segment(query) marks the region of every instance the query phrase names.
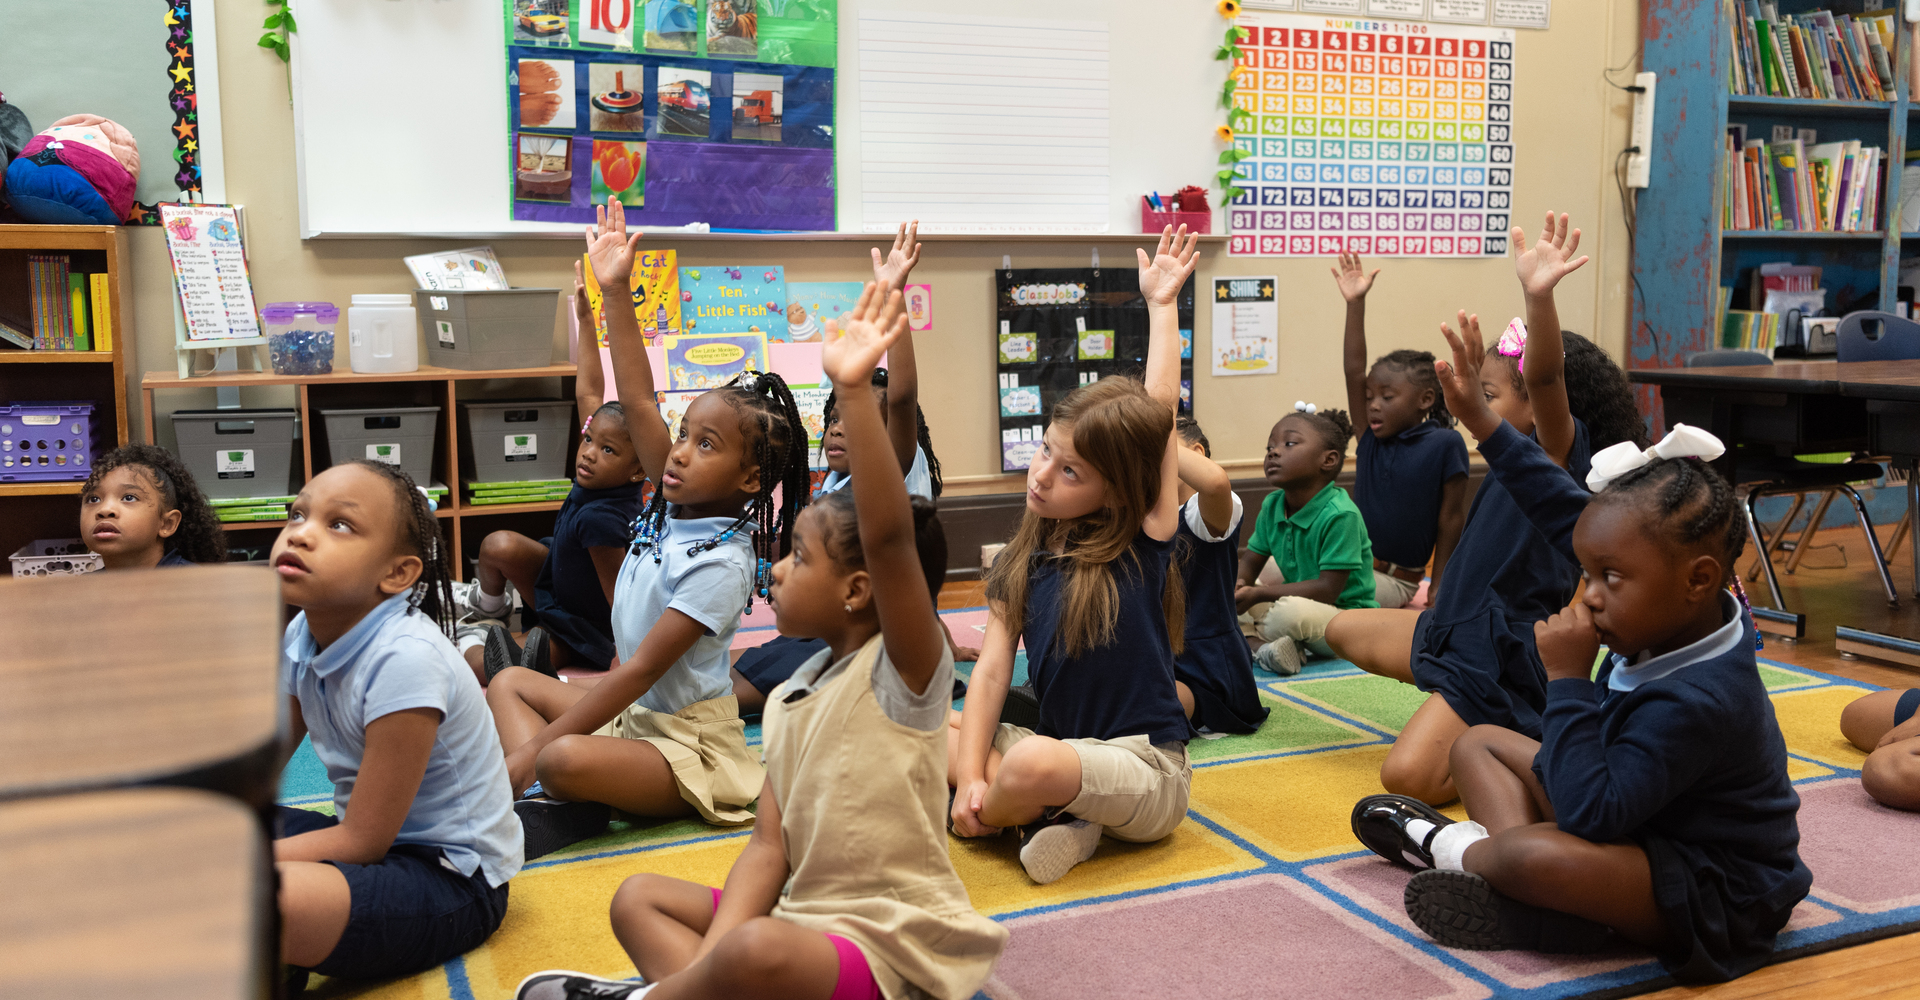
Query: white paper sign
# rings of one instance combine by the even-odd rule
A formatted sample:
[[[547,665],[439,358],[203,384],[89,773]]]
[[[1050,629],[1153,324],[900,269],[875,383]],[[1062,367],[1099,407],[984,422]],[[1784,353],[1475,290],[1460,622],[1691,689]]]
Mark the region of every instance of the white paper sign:
[[[189,341],[255,338],[262,336],[235,210],[232,206],[201,204],[161,204],[159,208]]]
[[[1437,22],[1468,24],[1487,24],[1489,8],[1489,0],[1431,0],[1430,19]]]
[[[1492,23],[1497,26],[1543,29],[1550,28],[1550,12],[1551,0],[1492,0]]]
[[[528,462],[538,460],[537,434],[510,434],[504,436],[504,460],[510,462]]]
[[[255,471],[254,451],[250,449],[219,450],[216,454],[216,468],[219,479],[238,479],[253,478]]]
[[[1427,0],[1367,0],[1367,14],[1375,16],[1382,16],[1409,19],[1423,19],[1427,17]]]
[[[401,445],[397,443],[384,443],[382,444],[366,444],[365,449],[365,459],[397,466],[401,464]]]
[[[1213,280],[1212,375],[1219,376],[1272,374],[1277,372],[1278,335],[1278,315],[1276,294],[1277,276],[1218,278]]]

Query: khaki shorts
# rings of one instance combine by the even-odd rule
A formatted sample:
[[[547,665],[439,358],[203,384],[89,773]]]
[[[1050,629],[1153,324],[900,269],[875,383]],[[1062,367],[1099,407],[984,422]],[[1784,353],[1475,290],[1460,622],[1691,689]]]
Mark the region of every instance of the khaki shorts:
[[[1190,792],[1191,770],[1184,745],[1177,743],[1150,744],[1145,734],[1113,740],[1071,739],[1060,741],[1073,748],[1081,763],[1081,793],[1064,809],[1068,814],[1103,826],[1107,835],[1130,842],[1152,842],[1168,836],[1186,816]],[[1003,755],[1016,743],[1035,734],[1032,730],[1000,723],[992,746]]]
[[[661,713],[633,704],[592,735],[644,740],[655,746],[669,763],[682,798],[694,807],[705,821],[717,824],[742,824],[754,822],[754,814],[746,808],[758,797],[766,777],[757,753],[747,747],[736,699],[732,694],[692,704],[673,714]]]

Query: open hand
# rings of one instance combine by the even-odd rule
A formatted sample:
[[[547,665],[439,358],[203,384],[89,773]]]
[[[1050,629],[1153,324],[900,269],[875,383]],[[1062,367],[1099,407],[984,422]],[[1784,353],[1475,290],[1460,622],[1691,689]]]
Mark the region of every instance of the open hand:
[[[950,814],[955,834],[962,837],[992,836],[1001,832],[1001,828],[987,825],[980,821],[978,814],[983,805],[988,786],[986,781],[970,781],[956,790]]]
[[[1526,295],[1537,296],[1549,294],[1562,278],[1587,263],[1588,256],[1573,257],[1579,245],[1580,233],[1578,229],[1569,230],[1568,217],[1564,212],[1557,217],[1549,210],[1543,232],[1530,248],[1526,245],[1523,228],[1516,226],[1509,231],[1512,245],[1520,252],[1516,260],[1516,271]]]
[[[1899,725],[1888,730],[1876,745],[1876,750],[1910,739],[1920,737],[1920,714],[1917,714]]]
[[[878,282],[867,284],[855,308],[836,320],[827,320],[822,351],[822,369],[839,390],[870,386],[872,373],[889,348],[907,332],[903,292]]]
[[[1351,303],[1365,299],[1380,269],[1376,268],[1369,272],[1363,269],[1358,254],[1342,253],[1338,259],[1338,267],[1330,269],[1339,290],[1347,302]]]
[[[609,196],[607,206],[596,206],[596,224],[586,229],[587,255],[592,267],[594,279],[602,289],[609,287],[622,288],[626,286],[631,275],[637,246],[643,235],[639,233],[627,234],[623,206],[614,196]]]
[[[908,277],[920,258],[921,244],[917,242],[917,220],[901,224],[892,247],[884,258],[878,248],[871,248],[875,280],[882,289],[902,289]]]
[[[1155,256],[1150,261],[1144,249],[1137,249],[1140,291],[1150,305],[1170,305],[1174,303],[1180,290],[1197,265],[1197,234],[1190,234],[1185,225],[1180,226],[1177,234],[1170,224],[1162,233]]]
[[[1477,315],[1471,315],[1462,310],[1457,313],[1460,334],[1442,322],[1441,331],[1452,351],[1452,361],[1436,360],[1435,369],[1448,410],[1480,441],[1497,429],[1501,420],[1490,408],[1481,384],[1481,369],[1484,363],[1485,349]]]
[[[1550,618],[1535,624],[1536,647],[1549,680],[1590,678],[1600,643],[1592,621],[1591,612],[1583,601],[1578,601]]]

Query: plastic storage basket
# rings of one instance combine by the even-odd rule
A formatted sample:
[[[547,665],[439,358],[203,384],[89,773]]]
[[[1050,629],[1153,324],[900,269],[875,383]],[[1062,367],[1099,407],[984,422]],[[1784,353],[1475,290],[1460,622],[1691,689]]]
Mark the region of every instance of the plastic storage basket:
[[[547,366],[552,360],[552,345],[559,291],[551,287],[495,290],[416,290],[414,303],[430,364],[458,370],[498,370]]]
[[[423,487],[431,484],[433,454],[440,407],[428,406],[321,410],[331,461],[334,465],[362,459],[398,466]]]
[[[44,539],[33,541],[10,556],[11,570],[14,577],[82,574],[103,569],[105,564],[100,556],[88,550],[81,539]]]
[[[569,459],[579,430],[572,420],[573,400],[535,399],[461,402],[462,468],[472,472],[472,481],[483,483],[565,479],[570,477]]]
[[[195,478],[203,493],[210,498],[235,498],[281,496],[289,494],[296,412],[291,409],[235,409],[221,410],[176,411],[171,415],[176,437],[176,451]]]
[[[50,401],[0,405],[0,482],[84,481],[90,475],[93,450],[92,403],[75,401]]]

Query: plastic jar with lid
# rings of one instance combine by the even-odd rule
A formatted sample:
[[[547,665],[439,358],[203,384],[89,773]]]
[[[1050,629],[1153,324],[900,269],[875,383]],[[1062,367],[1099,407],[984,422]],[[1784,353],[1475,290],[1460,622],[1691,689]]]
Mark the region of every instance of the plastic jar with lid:
[[[350,366],[355,373],[393,373],[412,372],[418,370],[419,338],[413,295],[405,294],[354,294],[348,312]]]

